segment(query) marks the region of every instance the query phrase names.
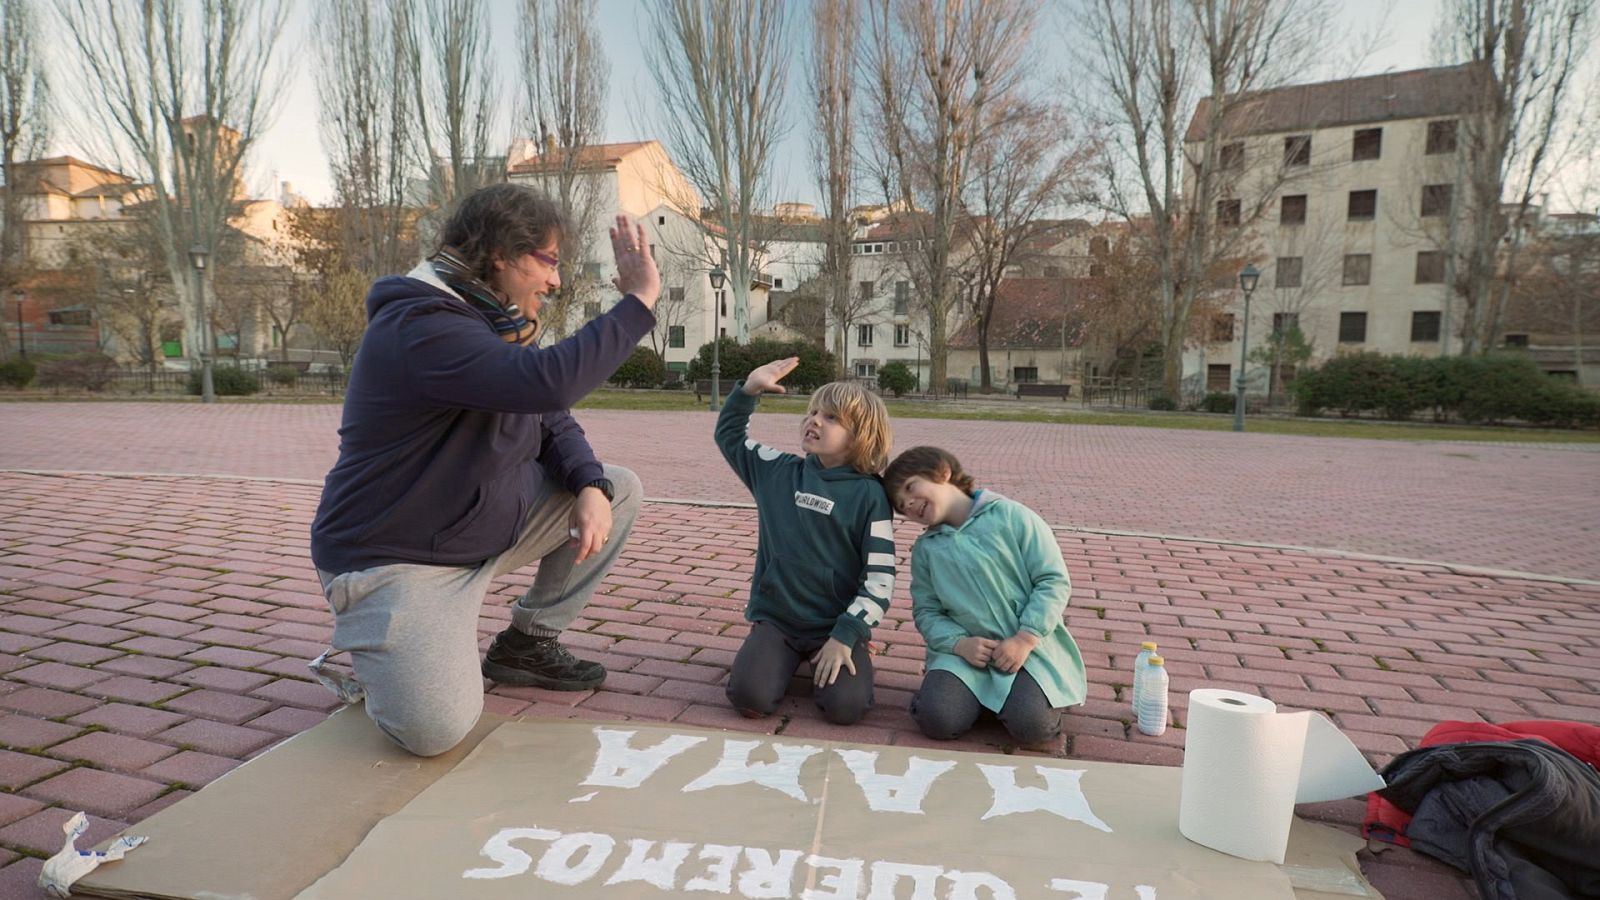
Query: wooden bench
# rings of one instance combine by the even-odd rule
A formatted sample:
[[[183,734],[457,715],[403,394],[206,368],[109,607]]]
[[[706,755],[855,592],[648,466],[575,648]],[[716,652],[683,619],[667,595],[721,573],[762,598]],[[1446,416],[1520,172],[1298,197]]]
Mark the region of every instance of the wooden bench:
[[[704,402],[710,395],[712,390],[710,379],[699,379],[694,382],[694,391],[698,402]],[[725,397],[729,387],[729,383],[725,381],[719,383],[719,388]]]
[[[1020,399],[1026,397],[1053,397],[1064,401],[1069,399],[1071,384],[1052,384],[1023,382],[1015,385],[1016,396]]]

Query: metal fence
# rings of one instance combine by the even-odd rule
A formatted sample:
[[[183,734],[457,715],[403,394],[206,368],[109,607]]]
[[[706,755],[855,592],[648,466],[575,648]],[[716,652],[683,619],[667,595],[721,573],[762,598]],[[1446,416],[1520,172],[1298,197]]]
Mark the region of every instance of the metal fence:
[[[234,382],[233,370],[246,373],[253,379],[256,389],[249,395],[288,397],[342,397],[347,381],[344,371],[332,367],[314,371],[302,371],[300,366],[256,360],[245,360],[236,364],[230,361],[214,364],[213,382],[219,394],[230,395],[225,385]],[[90,380],[67,380],[49,384],[50,378],[40,379],[38,385],[58,395],[88,393],[124,395],[177,396],[198,394],[199,374],[186,371],[128,365],[117,367]]]

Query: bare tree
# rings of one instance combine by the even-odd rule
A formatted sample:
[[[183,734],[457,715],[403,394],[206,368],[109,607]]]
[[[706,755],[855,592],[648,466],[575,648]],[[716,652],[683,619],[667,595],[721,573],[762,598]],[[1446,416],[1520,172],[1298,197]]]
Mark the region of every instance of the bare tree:
[[[953,270],[957,225],[964,216],[963,198],[970,176],[969,167],[988,103],[1009,96],[1025,76],[1023,65],[1040,5],[1039,0],[992,0],[980,3],[961,0],[869,0],[868,41],[862,56],[869,90],[868,128],[874,135],[867,165],[887,204],[901,212],[909,232],[901,237],[902,256],[928,322],[932,383],[945,381],[947,342],[958,300]]]
[[[27,265],[26,228],[21,208],[19,163],[42,155],[48,144],[51,106],[48,80],[40,53],[41,31],[32,0],[0,0],[0,174],[4,181],[0,220],[0,293],[16,283]],[[8,357],[9,347],[4,331],[0,329],[0,361]]]
[[[656,119],[675,162],[710,207],[702,212],[691,198],[673,198],[681,214],[706,229],[720,258],[706,261],[724,266],[733,295],[732,336],[741,343],[747,341],[750,327],[749,292],[758,268],[763,242],[758,212],[768,206],[774,149],[786,130],[782,117],[788,65],[788,46],[784,4],[779,0],[657,0],[651,15],[653,40],[646,40],[645,57],[659,91]]]
[[[331,346],[339,356],[342,368],[347,371],[363,336],[366,324],[365,299],[369,282],[363,274],[349,269],[337,269],[330,272],[312,275],[304,293],[304,319],[316,332],[320,340]]]
[[[1151,228],[1139,231],[1147,243],[1140,251],[1155,261],[1159,272],[1159,340],[1164,352],[1164,391],[1174,398],[1181,392],[1183,346],[1191,333],[1196,309],[1217,286],[1211,274],[1219,260],[1241,253],[1252,239],[1250,226],[1272,205],[1281,182],[1243,187],[1232,170],[1241,160],[1222,152],[1251,132],[1257,112],[1254,94],[1305,70],[1329,11],[1322,0],[1086,0],[1083,34],[1100,61],[1092,75],[1089,105],[1097,108],[1110,151],[1104,158],[1108,206],[1120,217],[1148,216]]]
[[[565,337],[575,312],[599,295],[603,286],[596,274],[598,237],[605,206],[604,179],[594,172],[586,151],[602,136],[608,88],[608,64],[596,25],[594,0],[524,0],[520,23],[526,90],[525,126],[537,144],[535,184],[556,200],[568,217],[569,233],[563,236],[560,273],[562,286],[554,296],[548,297],[540,316],[554,339]]]
[[[1446,54],[1476,66],[1471,112],[1460,120],[1459,130],[1464,176],[1462,227],[1452,233],[1451,272],[1446,273],[1465,303],[1460,328],[1463,353],[1486,352],[1498,345],[1514,274],[1520,271],[1517,257],[1533,224],[1536,200],[1568,149],[1576,145],[1567,120],[1574,102],[1594,102],[1597,85],[1580,81],[1580,70],[1595,39],[1593,0],[1451,0],[1445,5],[1436,39]]]
[[[92,285],[89,295],[96,318],[116,343],[121,355],[129,356],[153,374],[163,362],[161,344],[166,332],[181,324],[176,315],[175,295],[166,274],[164,259],[158,247],[146,238],[151,228],[137,221],[112,225],[92,235],[77,235],[67,246],[67,258],[76,261],[78,270],[89,275]]]
[[[147,185],[149,238],[159,249],[168,274],[184,302],[185,346],[192,359],[210,351],[201,297],[191,285],[190,247],[213,253],[243,194],[243,161],[266,126],[284,81],[272,59],[286,19],[284,8],[273,0],[203,0],[196,4],[174,0],[62,0],[56,9],[61,31],[68,36],[85,89],[78,93],[84,142],[92,146],[103,137],[103,152],[121,170]]]
[[[1045,238],[1062,236],[1065,223],[1045,217],[1049,211],[1081,200],[1085,195],[1084,176],[1091,150],[1071,138],[1069,125],[1059,109],[1009,98],[990,105],[981,129],[985,136],[974,149],[972,185],[967,196],[967,207],[977,213],[971,222],[972,250],[963,280],[969,289],[968,301],[977,337],[982,394],[993,392],[992,375],[989,363],[989,340],[999,288],[1008,268],[1020,261],[1029,248]]]
[[[481,186],[503,180],[504,162],[491,153],[491,133],[499,92],[491,53],[485,0],[394,0],[394,22],[405,40],[404,61],[401,68],[404,86],[414,93],[413,105],[427,179],[429,204],[440,210]]]
[[[414,242],[407,239],[409,215],[405,208],[407,179],[415,171],[414,94],[399,89],[408,41],[397,20],[397,2],[377,3],[366,0],[334,0],[317,8],[313,37],[318,65],[319,118],[322,140],[333,178],[340,245],[348,252],[345,264],[371,278],[404,270],[415,253]]]
[[[839,377],[847,375],[846,351],[850,325],[854,316],[851,276],[851,254],[854,223],[850,217],[855,175],[854,112],[856,37],[859,25],[859,0],[819,0],[815,7],[807,84],[816,116],[811,138],[813,168],[823,199],[823,260],[819,280],[830,312],[839,354]]]
[[[688,285],[694,282],[697,276],[703,278],[703,274],[692,268],[684,258],[674,254],[664,254],[657,259],[661,275],[662,291],[655,310],[656,324],[649,337],[652,348],[664,361],[670,345],[672,331],[676,328],[685,328],[696,310],[688,299]]]

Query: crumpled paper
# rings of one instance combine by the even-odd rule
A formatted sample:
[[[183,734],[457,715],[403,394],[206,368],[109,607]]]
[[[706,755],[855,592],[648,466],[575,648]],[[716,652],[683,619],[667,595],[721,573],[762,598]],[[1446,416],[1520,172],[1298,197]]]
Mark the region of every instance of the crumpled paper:
[[[66,838],[62,850],[47,860],[44,864],[38,878],[38,885],[51,898],[66,898],[70,896],[72,884],[104,863],[120,860],[126,852],[144,843],[148,838],[144,836],[119,838],[104,851],[76,850],[75,842],[87,828],[87,818],[85,812],[78,812],[62,825]]]

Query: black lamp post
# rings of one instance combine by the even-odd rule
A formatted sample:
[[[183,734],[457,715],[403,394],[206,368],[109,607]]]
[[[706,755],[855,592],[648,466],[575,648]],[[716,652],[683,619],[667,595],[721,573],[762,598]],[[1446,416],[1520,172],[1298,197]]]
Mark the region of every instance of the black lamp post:
[[[202,365],[201,375],[202,403],[216,403],[213,376],[211,346],[211,332],[204,288],[204,271],[208,262],[209,251],[202,244],[196,243],[189,252],[194,274],[196,303],[199,321],[199,336],[201,361]]]
[[[1235,418],[1232,431],[1239,432],[1244,431],[1245,400],[1246,380],[1245,374],[1246,358],[1248,347],[1249,310],[1250,298],[1259,280],[1260,274],[1253,265],[1248,265],[1239,273],[1239,283],[1245,299],[1243,314],[1244,318],[1241,338],[1240,367],[1236,384]]]
[[[16,303],[17,331],[20,359],[26,359],[26,348],[23,313],[23,305],[25,293],[21,288],[13,290],[13,297]]]
[[[713,289],[713,357],[711,371],[711,387],[710,410],[714,412],[720,408],[720,311],[722,300],[720,294],[725,284],[726,276],[722,268],[718,266],[713,268],[709,274],[710,283]]]

